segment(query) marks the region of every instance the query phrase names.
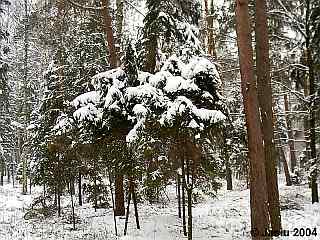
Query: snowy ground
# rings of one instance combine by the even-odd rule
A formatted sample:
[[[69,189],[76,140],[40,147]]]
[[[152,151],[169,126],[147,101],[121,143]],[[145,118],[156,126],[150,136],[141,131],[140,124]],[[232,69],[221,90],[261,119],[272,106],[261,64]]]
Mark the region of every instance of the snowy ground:
[[[22,195],[20,186],[13,188],[10,184],[0,187],[0,240],[38,240],[43,239],[54,240],[76,240],[80,239],[89,240],[165,240],[176,240],[185,239],[182,233],[181,222],[177,217],[176,205],[174,199],[171,203],[154,205],[146,204],[139,204],[141,229],[136,231],[133,214],[130,218],[127,236],[123,236],[124,219],[117,219],[120,236],[116,237],[114,233],[113,216],[112,211],[99,209],[95,212],[87,203],[82,207],[76,207],[76,215],[80,217],[80,223],[76,224],[77,229],[72,231],[72,224],[68,223],[67,217],[70,213],[70,207],[65,207],[63,215],[60,219],[56,216],[43,219],[24,220],[24,213],[37,193],[30,195]],[[224,187],[219,191],[216,199],[208,199],[204,202],[195,205],[193,210],[194,216],[194,238],[203,240],[210,239],[224,240],[239,239],[249,239],[250,222],[249,207],[249,191],[236,186],[234,191],[226,191]],[[282,210],[283,229],[290,230],[290,236],[276,238],[285,240],[296,239],[320,239],[320,204],[310,204],[310,191],[306,185],[289,187],[280,184],[281,201],[283,208],[291,208]],[[293,237],[293,228],[317,228],[318,237]],[[67,197],[63,200],[66,206],[71,203]]]

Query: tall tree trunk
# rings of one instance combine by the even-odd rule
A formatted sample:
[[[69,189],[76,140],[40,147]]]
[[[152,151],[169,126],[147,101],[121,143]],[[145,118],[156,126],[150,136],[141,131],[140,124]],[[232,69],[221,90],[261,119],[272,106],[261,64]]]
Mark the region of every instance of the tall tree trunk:
[[[28,80],[28,45],[29,41],[28,30],[28,4],[27,0],[25,0],[24,3],[25,16],[24,27],[24,76],[23,80],[24,90],[24,100],[23,104],[24,118],[24,124],[23,143],[24,147],[22,147],[21,151],[24,151],[22,165],[22,194],[27,194],[28,191],[27,186],[28,188],[27,177],[27,159],[26,148],[25,144],[27,139],[27,110],[28,96],[27,92]]]
[[[311,38],[312,34],[310,25],[311,19],[310,21],[311,9],[312,5],[310,0],[306,0],[306,47],[307,61],[307,65],[309,69],[309,92],[310,96],[309,109],[310,112],[309,117],[310,144],[310,151],[311,163],[313,169],[311,173],[311,183],[312,199],[312,203],[319,202],[318,189],[317,179],[318,175],[317,168],[317,162],[316,143],[315,120],[316,116],[315,115],[315,106],[314,101],[316,92],[315,91],[315,84],[314,63],[312,53]]]
[[[58,210],[58,217],[62,216],[61,215],[61,188],[60,183],[59,183],[57,195]]]
[[[227,190],[231,190],[233,189],[232,178],[232,171],[230,167],[230,161],[229,163],[230,157],[227,151],[228,150],[224,150],[225,163],[226,167],[226,176],[227,186]],[[227,147],[226,142],[225,140],[224,148],[226,148]]]
[[[189,150],[193,151],[190,149],[186,150],[186,147],[187,145],[185,141],[184,148],[184,157],[186,165],[186,176],[187,180],[186,184],[187,196],[187,202],[188,220],[188,226],[187,224],[188,230],[188,240],[192,240],[193,231],[192,226],[192,182],[190,179],[191,174],[190,158],[191,154],[188,154],[188,151]]]
[[[192,187],[189,186],[187,189],[187,193],[188,209],[188,240],[192,240],[193,233],[192,228]]]
[[[97,182],[96,175],[94,175],[94,208],[96,213],[97,209],[98,203],[97,200]]]
[[[117,66],[117,53],[114,39],[114,35],[112,25],[112,19],[109,10],[109,0],[101,0],[102,4],[102,6],[104,6],[102,13],[104,24],[105,31],[108,49],[109,49],[109,61],[111,68],[116,68]]]
[[[186,185],[185,174],[185,165],[184,156],[180,154],[181,161],[182,177],[182,216],[183,230],[184,236],[187,236],[186,219],[186,211],[185,194]]]
[[[32,191],[32,179],[30,174],[29,176],[29,192],[31,195]]]
[[[122,38],[122,34],[124,15],[124,0],[116,0],[116,8],[117,6],[116,15],[116,27],[117,31],[116,38],[116,43],[117,43],[116,48],[118,55],[117,53],[118,60],[117,58],[118,64],[116,65],[120,66],[121,52]]]
[[[57,186],[55,186],[54,191],[54,206],[57,207],[57,193],[58,189],[57,191]]]
[[[253,68],[253,55],[250,24],[249,17],[248,0],[236,0],[236,21],[237,39],[240,63],[241,81],[241,86],[244,104],[248,137],[248,147],[249,151],[248,155],[250,160],[250,194],[251,222],[252,236],[257,239],[263,235],[266,229],[269,229],[268,199],[265,168],[264,151],[262,134],[259,109],[258,108],[258,100]]]
[[[4,183],[3,179],[4,181],[4,177],[5,165],[4,160],[1,160],[0,167],[1,165],[0,175],[1,173],[0,180],[0,184],[2,187]]]
[[[181,218],[181,178],[179,172],[177,175],[177,192],[178,208],[178,217]]]
[[[269,48],[269,41],[267,21],[267,11],[266,0],[255,0],[255,27],[256,49],[256,65],[258,96],[259,104],[261,111],[262,129],[264,148],[266,180],[268,197],[268,205],[272,230],[278,232],[281,228],[281,220],[279,198],[276,163],[276,157],[274,139],[273,114],[272,109],[272,95],[270,71]]]
[[[231,190],[233,189],[232,176],[232,171],[229,165],[230,164],[227,164],[226,169],[226,174],[227,186],[227,190]],[[228,160],[227,161],[228,163]]]
[[[46,186],[44,182],[43,184],[43,194],[44,204],[46,204]]]
[[[111,174],[110,172],[108,173],[109,179],[109,184],[111,196],[112,201],[113,213],[114,225],[115,231],[115,235],[118,236],[117,223],[115,212],[115,201],[113,193],[112,182]]]
[[[130,190],[129,189],[127,203],[126,215],[125,222],[124,235],[128,234],[127,233],[127,231],[129,216],[130,205],[131,199],[131,194],[132,194]]]
[[[79,206],[82,206],[83,201],[82,200],[82,177],[81,172],[79,169],[78,180],[78,194]]]
[[[118,173],[115,178],[115,215],[118,216],[124,216],[125,214],[124,194],[123,183],[123,175],[119,175]]]
[[[11,179],[11,171],[9,166],[13,167],[11,165],[7,165],[7,169],[6,167],[7,173],[7,182],[10,183]]]
[[[144,67],[144,71],[151,73],[154,73],[155,71],[156,64],[157,48],[158,44],[157,37],[152,35],[148,37],[148,41],[146,42],[147,46],[147,53],[145,62]]]
[[[289,103],[287,94],[284,95],[284,99],[285,117],[287,126],[289,141],[288,140],[290,153],[289,152],[290,160],[290,164],[291,172],[294,172],[294,168],[296,167],[296,158],[294,141],[294,137],[292,128],[291,121],[290,117],[288,116],[289,112]]]
[[[284,151],[282,147],[281,146],[279,150],[281,155],[282,155],[281,157],[283,164],[285,175],[286,180],[286,184],[287,186],[291,186],[292,184],[291,178],[290,174],[289,169],[286,158]]]
[[[213,27],[213,16],[211,12],[210,10],[209,12],[208,0],[205,0],[205,10],[207,26],[207,40],[208,54],[214,57],[217,57],[216,53],[215,44],[214,34]],[[213,0],[212,3],[213,5]],[[213,7],[212,5],[211,7]]]
[[[138,212],[138,208],[136,195],[135,188],[135,183],[133,179],[129,180],[131,181],[131,189],[130,189],[132,193],[132,197],[134,206],[135,217],[137,230],[138,229],[140,229],[139,217]]]
[[[69,180],[69,190],[71,201],[72,214],[73,230],[75,230],[76,229],[75,224],[75,211],[74,206],[73,193],[72,189],[73,181]]]

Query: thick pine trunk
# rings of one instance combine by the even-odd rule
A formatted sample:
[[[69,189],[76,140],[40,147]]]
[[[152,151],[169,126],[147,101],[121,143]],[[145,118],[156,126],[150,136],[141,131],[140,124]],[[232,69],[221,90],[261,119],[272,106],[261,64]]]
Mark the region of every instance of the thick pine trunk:
[[[317,176],[318,178],[317,165],[316,144],[315,122],[315,117],[316,119],[315,112],[314,102],[315,94],[315,85],[314,66],[312,57],[310,49],[307,49],[307,61],[309,69],[309,77],[310,95],[311,97],[309,106],[310,110],[309,125],[310,137],[310,152],[311,162],[313,169],[311,173],[311,183],[312,199],[312,203],[319,202],[318,189]]]
[[[261,110],[262,130],[264,146],[265,166],[268,200],[268,205],[272,230],[278,232],[281,228],[281,220],[279,198],[276,163],[276,158],[274,140],[273,114],[272,109],[272,95],[270,71],[269,48],[269,40],[267,23],[266,4],[266,0],[255,0],[255,27],[256,49],[256,69],[257,77],[258,95],[259,105]]]
[[[311,183],[312,199],[312,203],[319,202],[318,189],[317,179],[318,175],[317,166],[316,140],[315,119],[316,118],[315,113],[315,106],[314,101],[316,92],[314,66],[314,62],[312,54],[311,37],[312,37],[311,28],[310,26],[311,22],[310,18],[312,6],[312,1],[306,0],[306,47],[307,61],[307,65],[309,69],[309,88],[310,100],[309,107],[310,111],[309,118],[310,143],[310,147],[311,153],[310,151],[311,162],[313,169],[311,173]]]
[[[288,140],[290,153],[289,152],[290,160],[290,164],[291,172],[294,172],[294,168],[296,167],[296,157],[295,152],[294,137],[292,128],[291,121],[290,117],[288,116],[289,110],[289,103],[287,94],[284,95],[284,99],[285,117],[287,126],[289,141]]]
[[[156,62],[157,50],[158,42],[156,37],[154,36],[150,36],[149,39],[146,44],[147,44],[147,53],[144,67],[144,71],[148,72],[153,73],[155,72]]]
[[[118,60],[117,58],[118,63],[118,67],[120,65],[121,53],[122,35],[123,24],[124,16],[124,0],[116,0],[116,8],[117,6],[116,15],[116,30],[117,28],[116,35],[116,40],[117,44],[116,45],[117,54]]]
[[[117,53],[115,43],[113,30],[112,25],[112,19],[109,10],[109,0],[101,0],[102,4],[102,6],[104,6],[102,13],[104,23],[106,38],[108,48],[109,52],[109,61],[111,68],[116,68],[117,66]]]
[[[236,20],[237,24],[236,28],[237,32],[237,39],[239,54],[241,77],[241,86],[244,104],[248,137],[248,147],[249,151],[248,155],[250,160],[250,193],[251,221],[252,235],[256,240],[263,235],[266,229],[269,229],[268,199],[265,168],[264,153],[260,116],[258,105],[258,100],[256,86],[256,82],[254,77],[253,62],[253,55],[250,24],[249,17],[248,0],[236,0]]]
[[[124,216],[125,214],[125,208],[124,197],[123,180],[123,175],[116,175],[115,182],[115,215],[118,216]]]

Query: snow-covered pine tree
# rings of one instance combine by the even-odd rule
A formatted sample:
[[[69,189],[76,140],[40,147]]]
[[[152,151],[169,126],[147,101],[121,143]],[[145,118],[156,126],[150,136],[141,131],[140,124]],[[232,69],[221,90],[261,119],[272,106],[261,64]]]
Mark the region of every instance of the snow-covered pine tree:
[[[199,9],[200,6],[198,1],[178,1],[178,0],[170,2],[162,0],[156,1],[148,0],[146,4],[148,11],[144,19],[143,38],[144,49],[143,52],[144,62],[142,68],[144,71],[152,73],[160,69],[161,60],[164,56],[165,59],[177,50],[179,50],[180,46],[192,42],[192,48],[199,50],[198,47],[201,43],[192,35],[199,30],[195,26],[197,25],[200,16]]]
[[[99,72],[106,70],[107,66],[106,57],[106,49],[103,31],[99,16],[94,12],[80,11],[80,15],[70,10],[68,16],[68,23],[65,22],[63,32],[59,32],[59,19],[55,18],[49,18],[44,21],[52,21],[51,29],[45,29],[39,37],[47,40],[44,42],[44,47],[52,47],[48,50],[53,53],[52,61],[47,70],[45,75],[46,81],[46,90],[41,105],[38,122],[38,140],[45,136],[52,141],[59,139],[61,143],[61,135],[68,138],[65,134],[72,135],[72,131],[66,130],[59,133],[59,126],[55,127],[61,121],[67,121],[71,109],[68,103],[78,95],[90,88],[89,79]],[[77,139],[78,135],[73,138],[74,142],[69,142],[67,138],[65,143],[70,147],[72,151],[80,144],[84,142],[81,138]],[[49,14],[56,9],[56,5],[51,5],[46,8],[40,9],[38,14],[34,18],[42,18],[41,12]],[[39,169],[45,169],[47,164],[46,160],[42,165],[41,161],[37,164]],[[40,155],[47,152],[47,143],[42,150],[38,148]],[[56,33],[61,35],[59,39],[55,38]],[[39,171],[40,175],[44,177],[44,171]],[[42,23],[37,22],[42,27],[46,27]],[[81,165],[81,162],[77,162],[77,166]],[[46,158],[39,158],[44,160]]]
[[[115,138],[119,140],[119,134],[125,137],[130,146],[134,146],[136,141],[141,141],[141,137],[151,135],[149,131],[156,132],[166,132],[166,136],[176,139],[187,140],[189,146],[193,146],[194,151],[187,153],[196,161],[200,161],[201,150],[196,147],[198,143],[196,139],[208,139],[214,129],[218,131],[220,125],[227,117],[223,114],[226,110],[219,92],[220,80],[215,65],[205,58],[194,57],[186,64],[176,57],[172,57],[166,62],[161,70],[154,75],[140,72],[138,78],[141,84],[130,87],[127,73],[120,69],[115,69],[96,75],[91,82],[96,90],[79,96],[73,102],[76,109],[73,115],[80,126],[85,127],[93,124],[101,129],[100,141]],[[135,169],[137,163],[118,157],[116,162],[112,162],[111,166],[121,165],[125,174],[129,174],[128,169]],[[118,149],[118,156],[127,153],[125,149]],[[197,153],[197,158],[193,155]],[[112,141],[113,145],[117,142]],[[196,137],[199,133],[201,136]]]

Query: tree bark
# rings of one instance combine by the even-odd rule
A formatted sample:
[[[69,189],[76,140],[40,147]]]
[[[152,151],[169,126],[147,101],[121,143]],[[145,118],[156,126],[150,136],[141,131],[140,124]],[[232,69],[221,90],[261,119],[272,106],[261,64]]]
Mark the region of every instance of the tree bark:
[[[4,177],[5,165],[4,160],[1,160],[1,164],[0,162],[1,166],[0,175],[1,173],[0,180],[0,184],[2,187],[4,183],[3,179],[4,181]]]
[[[6,167],[7,171],[7,182],[10,183],[11,176],[11,172],[9,171],[11,171],[9,166],[11,165],[7,165],[7,169]]]
[[[216,58],[217,57],[216,53],[215,44],[214,34],[213,27],[213,15],[210,13],[208,4],[208,0],[205,0],[205,8],[207,27],[207,40],[208,54]]]
[[[46,204],[46,186],[44,182],[43,184],[43,192],[44,204]]]
[[[78,180],[78,194],[79,206],[82,206],[82,202],[83,204],[82,199],[82,178],[81,171],[79,171]]]
[[[54,206],[57,207],[57,188],[55,185],[54,192]]]
[[[134,207],[135,215],[136,225],[137,229],[140,229],[139,217],[138,212],[137,200],[136,195],[135,188],[135,184],[133,180],[131,180],[131,188],[132,196]]]
[[[109,0],[101,0],[102,4],[104,7],[102,11],[103,18],[107,44],[109,51],[109,61],[111,68],[116,68],[117,66],[117,53],[114,39],[114,35],[112,25],[112,19],[109,10]]]
[[[59,183],[57,195],[58,210],[58,217],[62,216],[61,215],[61,188]]]
[[[96,175],[94,175],[94,208],[96,213],[97,209],[98,203],[97,200],[97,182]]]
[[[124,198],[123,181],[123,175],[116,175],[115,182],[115,215],[118,216],[124,216],[125,214],[125,207]]]
[[[278,232],[281,228],[281,219],[279,199],[278,183],[277,178],[276,159],[274,139],[273,114],[272,107],[272,95],[270,71],[269,48],[269,41],[266,10],[267,12],[266,0],[255,0],[255,27],[256,49],[256,67],[259,105],[261,110],[262,129],[264,148],[266,180],[268,197],[268,205],[272,230]]]
[[[29,192],[31,195],[32,191],[32,179],[30,174],[29,176]]]
[[[284,95],[284,99],[285,117],[287,126],[289,141],[288,141],[290,153],[290,164],[291,172],[294,172],[294,168],[296,167],[296,157],[295,152],[294,137],[292,128],[291,121],[290,117],[288,116],[289,110],[289,103],[287,94]]]
[[[317,179],[318,175],[317,168],[317,162],[316,143],[315,120],[316,116],[315,115],[315,106],[314,101],[316,92],[315,91],[315,84],[314,63],[312,53],[311,39],[312,35],[310,27],[311,4],[311,0],[306,0],[306,43],[307,63],[309,70],[309,90],[310,98],[309,107],[310,111],[309,118],[310,143],[310,150],[311,150],[310,154],[312,167],[311,178],[312,203],[319,202],[318,189]]]
[[[193,233],[192,228],[192,187],[188,187],[187,190],[188,209],[188,240],[192,240]]]
[[[123,24],[124,16],[124,0],[116,0],[116,4],[117,8],[116,13],[116,27],[117,31],[116,38],[117,42],[116,49],[118,54],[117,58],[118,56],[117,62],[118,60],[118,66],[120,65],[121,55],[122,35]]]
[[[185,176],[185,164],[184,157],[183,155],[182,157],[180,153],[181,162],[182,176],[182,216],[183,230],[184,236],[187,236],[186,219],[186,211],[185,194],[186,185]]]
[[[181,178],[179,172],[177,175],[177,192],[178,208],[178,217],[181,218]]]
[[[282,155],[281,159],[282,159],[285,175],[286,180],[286,184],[287,186],[291,186],[292,184],[291,178],[287,162],[284,152],[283,148],[281,146],[279,150],[281,155]]]
[[[113,193],[112,182],[111,174],[110,172],[108,173],[109,177],[109,184],[111,196],[112,201],[113,213],[114,225],[115,231],[115,235],[118,236],[117,223],[115,212],[115,202]]]
[[[146,59],[144,67],[144,71],[151,73],[153,73],[155,72],[156,62],[157,48],[158,44],[157,37],[153,36],[149,36],[149,38],[147,42],[146,41],[147,47],[146,45],[147,51]]]
[[[126,213],[125,226],[124,231],[124,235],[128,234],[127,233],[127,231],[129,216],[130,205],[131,199],[131,194],[132,194],[130,190],[129,189],[128,195],[127,206]]]
[[[188,230],[188,240],[192,240],[193,231],[192,226],[192,182],[190,179],[191,175],[192,175],[191,171],[190,160],[192,154],[189,154],[188,151],[189,150],[193,151],[189,147],[188,150],[186,149],[187,144],[185,141],[184,148],[184,157],[186,165],[186,174],[187,182],[186,180],[187,199],[187,204],[188,218],[188,222],[187,226]]]
[[[231,190],[233,189],[232,178],[232,171],[229,164],[229,156],[225,156],[226,158],[226,176],[227,186],[227,190]]]
[[[69,190],[71,201],[72,214],[73,230],[75,230],[76,229],[75,224],[75,215],[74,202],[73,197],[72,184],[73,184],[71,180],[69,182]]]
[[[267,190],[265,167],[263,142],[259,110],[258,107],[258,100],[256,86],[256,82],[254,77],[253,62],[253,55],[250,24],[249,17],[248,0],[236,0],[236,21],[237,39],[240,63],[241,81],[241,86],[245,112],[248,137],[248,147],[249,151],[248,155],[250,160],[250,196],[251,218],[251,226],[253,238],[257,239],[263,235],[266,229],[269,229],[268,199]]]

